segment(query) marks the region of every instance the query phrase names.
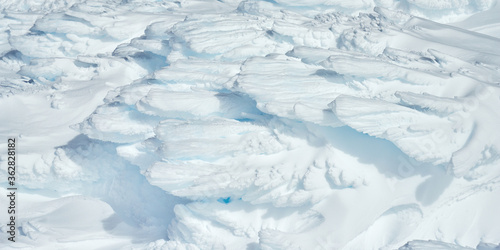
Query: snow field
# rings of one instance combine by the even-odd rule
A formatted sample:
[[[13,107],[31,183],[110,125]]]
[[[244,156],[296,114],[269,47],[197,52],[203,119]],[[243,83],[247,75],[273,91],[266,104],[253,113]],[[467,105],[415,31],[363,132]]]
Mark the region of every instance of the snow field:
[[[499,165],[500,139],[496,131],[500,124],[500,56],[496,17],[497,1],[408,1],[228,1],[188,1],[22,2],[1,1],[0,44],[0,117],[5,117],[0,135],[19,137],[19,241],[13,244],[1,237],[0,244],[9,248],[44,249],[66,248],[75,249],[378,249],[494,249],[500,242],[500,218],[497,214],[500,170]]]

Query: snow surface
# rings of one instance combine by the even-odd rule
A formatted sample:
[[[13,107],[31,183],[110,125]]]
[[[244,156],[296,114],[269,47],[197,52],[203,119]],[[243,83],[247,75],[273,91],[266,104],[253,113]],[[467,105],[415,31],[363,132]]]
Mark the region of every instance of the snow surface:
[[[287,1],[225,0],[156,1],[0,0],[0,148],[2,193],[7,193],[7,137],[18,137],[18,232],[15,244],[7,240],[7,212],[0,213],[1,249],[500,249],[500,233],[500,95],[500,2],[493,0],[291,0]],[[0,197],[2,212],[7,206],[7,196]]]

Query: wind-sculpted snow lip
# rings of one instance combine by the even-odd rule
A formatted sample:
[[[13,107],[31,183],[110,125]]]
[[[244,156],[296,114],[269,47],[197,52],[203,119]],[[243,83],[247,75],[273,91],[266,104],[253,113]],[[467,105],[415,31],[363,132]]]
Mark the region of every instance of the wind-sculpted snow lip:
[[[466,28],[435,22],[460,19],[478,12],[493,13],[499,2],[491,0],[427,1],[358,0],[273,1],[235,0],[213,1],[47,1],[10,3],[0,0],[0,39],[0,113],[12,118],[6,121],[26,144],[26,151],[19,155],[26,167],[18,175],[34,208],[20,221],[21,243],[29,247],[64,248],[88,248],[98,245],[113,248],[172,249],[400,249],[442,248],[447,249],[494,248],[500,240],[500,218],[498,212],[500,188],[500,138],[496,132],[500,124],[500,39],[474,31],[474,22]],[[76,220],[94,231],[66,223],[76,213],[87,214],[88,221]],[[41,134],[54,139],[46,146]],[[6,135],[8,128],[0,127],[0,134]],[[27,119],[12,113],[21,110]]]

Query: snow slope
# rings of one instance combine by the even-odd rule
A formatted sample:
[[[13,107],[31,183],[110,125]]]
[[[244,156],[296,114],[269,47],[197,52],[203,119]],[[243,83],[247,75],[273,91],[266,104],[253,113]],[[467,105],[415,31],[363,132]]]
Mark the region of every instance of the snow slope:
[[[500,243],[500,138],[500,45],[498,12],[500,4],[493,0],[394,1],[390,0],[241,1],[237,0],[208,1],[0,1],[0,82],[1,152],[0,190],[7,193],[7,137],[18,137],[18,235],[15,243],[0,237],[1,249],[499,249]],[[7,196],[0,197],[1,205],[7,207]],[[1,221],[8,221],[6,212],[0,214]],[[0,230],[6,236],[7,226],[2,223]]]

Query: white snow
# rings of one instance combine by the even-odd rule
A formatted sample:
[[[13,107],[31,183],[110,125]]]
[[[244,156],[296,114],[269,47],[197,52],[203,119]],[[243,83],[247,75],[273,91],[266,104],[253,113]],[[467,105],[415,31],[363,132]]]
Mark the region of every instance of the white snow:
[[[16,2],[0,0],[0,192],[7,195],[7,137],[17,137],[17,242],[7,240],[8,196],[0,195],[0,249],[500,249],[500,119],[500,2],[493,0],[334,0],[294,1],[221,0],[167,1],[133,0],[81,1],[25,0]]]

